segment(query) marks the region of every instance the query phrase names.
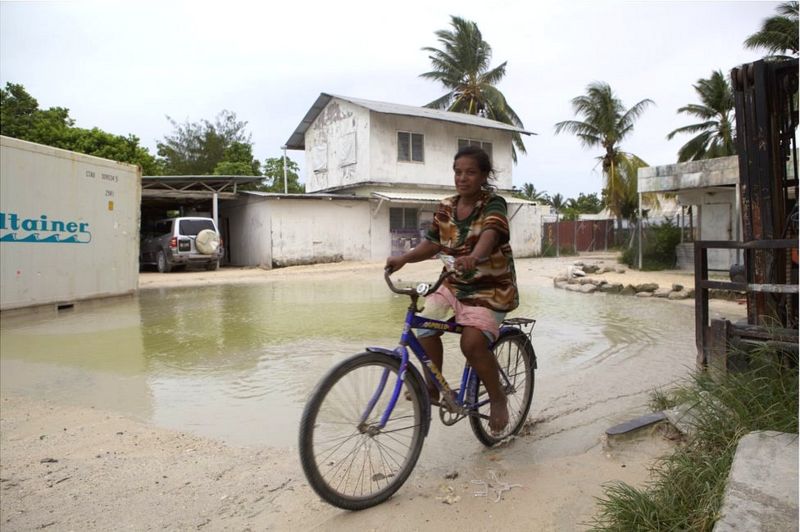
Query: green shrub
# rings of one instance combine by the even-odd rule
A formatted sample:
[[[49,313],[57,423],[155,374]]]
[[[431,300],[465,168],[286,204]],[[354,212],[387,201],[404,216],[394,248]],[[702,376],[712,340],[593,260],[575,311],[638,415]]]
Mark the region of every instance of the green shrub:
[[[713,379],[707,371],[696,374],[690,383],[667,394],[659,392],[650,401],[662,407],[678,402],[692,407],[694,433],[668,457],[661,459],[652,470],[653,480],[641,490],[620,481],[605,486],[605,496],[598,500],[599,509],[590,525],[593,531],[684,530],[711,531],[718,517],[732,461],[739,439],[749,432],[767,430],[791,433],[798,432],[798,373],[796,364],[781,357],[774,351],[762,346],[759,351],[748,353],[748,369]]]
[[[677,260],[676,248],[680,241],[680,228],[675,225],[669,217],[662,223],[645,228],[642,233],[643,250],[642,257],[642,271],[648,271],[668,269],[674,268]],[[632,243],[622,254],[620,261],[632,268],[638,267],[638,237],[634,236]]]

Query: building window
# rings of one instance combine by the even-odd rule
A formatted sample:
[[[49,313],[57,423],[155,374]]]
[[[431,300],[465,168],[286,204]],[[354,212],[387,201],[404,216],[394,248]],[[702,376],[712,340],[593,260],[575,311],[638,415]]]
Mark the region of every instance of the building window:
[[[466,139],[458,138],[458,150],[466,146],[476,146],[482,148],[489,156],[490,160],[493,160],[492,149],[492,143],[471,139]]]
[[[419,210],[414,208],[390,208],[390,231],[407,230],[417,230],[418,226]]]
[[[405,161],[424,162],[424,135],[418,133],[398,132],[397,136],[398,140],[398,161]]]

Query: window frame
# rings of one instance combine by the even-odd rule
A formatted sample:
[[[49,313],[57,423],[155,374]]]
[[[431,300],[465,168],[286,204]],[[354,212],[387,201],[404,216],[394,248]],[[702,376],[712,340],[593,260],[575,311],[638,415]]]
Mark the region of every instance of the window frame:
[[[423,164],[425,163],[425,136],[423,133],[419,133],[408,131],[398,130],[396,135],[397,143],[397,162],[405,162]],[[401,158],[401,135],[405,135],[407,139],[408,159]],[[415,136],[420,139],[420,159],[415,159],[416,152],[414,149],[414,138]]]
[[[420,209],[413,207],[390,207],[390,231],[418,231],[420,223]],[[392,227],[392,210],[399,210],[401,219],[401,227]],[[413,226],[409,226],[409,222],[414,221]]]

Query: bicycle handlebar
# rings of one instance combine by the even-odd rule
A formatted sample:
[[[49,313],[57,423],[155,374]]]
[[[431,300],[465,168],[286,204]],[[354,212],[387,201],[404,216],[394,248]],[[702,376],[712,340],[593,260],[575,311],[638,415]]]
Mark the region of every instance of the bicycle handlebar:
[[[427,283],[419,283],[416,288],[408,288],[404,289],[398,288],[394,285],[390,277],[392,270],[387,267],[384,272],[385,281],[392,292],[402,295],[414,296],[420,296],[424,297],[434,292],[439,288],[446,278],[454,274],[456,271],[443,271],[439,278],[433,286],[431,286]]]
[[[389,268],[385,268],[384,273],[385,281],[392,292],[402,295],[407,295],[413,297],[420,296],[424,297],[436,291],[446,279],[457,272],[454,270],[445,268],[432,287],[427,283],[419,283],[416,288],[401,289],[396,287],[391,280],[390,276],[393,271]],[[488,257],[477,259],[477,264],[481,264],[488,261]]]

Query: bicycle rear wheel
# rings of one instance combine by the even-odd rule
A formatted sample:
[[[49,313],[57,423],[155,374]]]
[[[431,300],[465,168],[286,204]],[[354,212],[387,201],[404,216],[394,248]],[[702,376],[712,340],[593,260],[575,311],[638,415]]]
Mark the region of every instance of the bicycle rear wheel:
[[[518,331],[512,331],[500,336],[493,349],[500,371],[500,382],[506,394],[509,414],[509,423],[501,433],[495,434],[490,430],[488,417],[490,412],[487,390],[476,374],[475,383],[468,388],[468,403],[478,405],[478,412],[486,417],[469,416],[470,424],[475,435],[484,445],[491,446],[506,438],[519,432],[526,420],[532,401],[535,376],[535,354],[527,337]]]
[[[379,504],[390,497],[401,487],[415,466],[424,442],[423,394],[425,389],[412,372],[407,372],[405,383],[385,428],[379,429],[378,424],[388,404],[398,377],[400,361],[387,355],[372,353],[362,353],[346,360],[331,370],[320,382],[307,403],[301,420],[299,448],[302,466],[309,483],[317,494],[332,505],[349,510],[360,510]]]

